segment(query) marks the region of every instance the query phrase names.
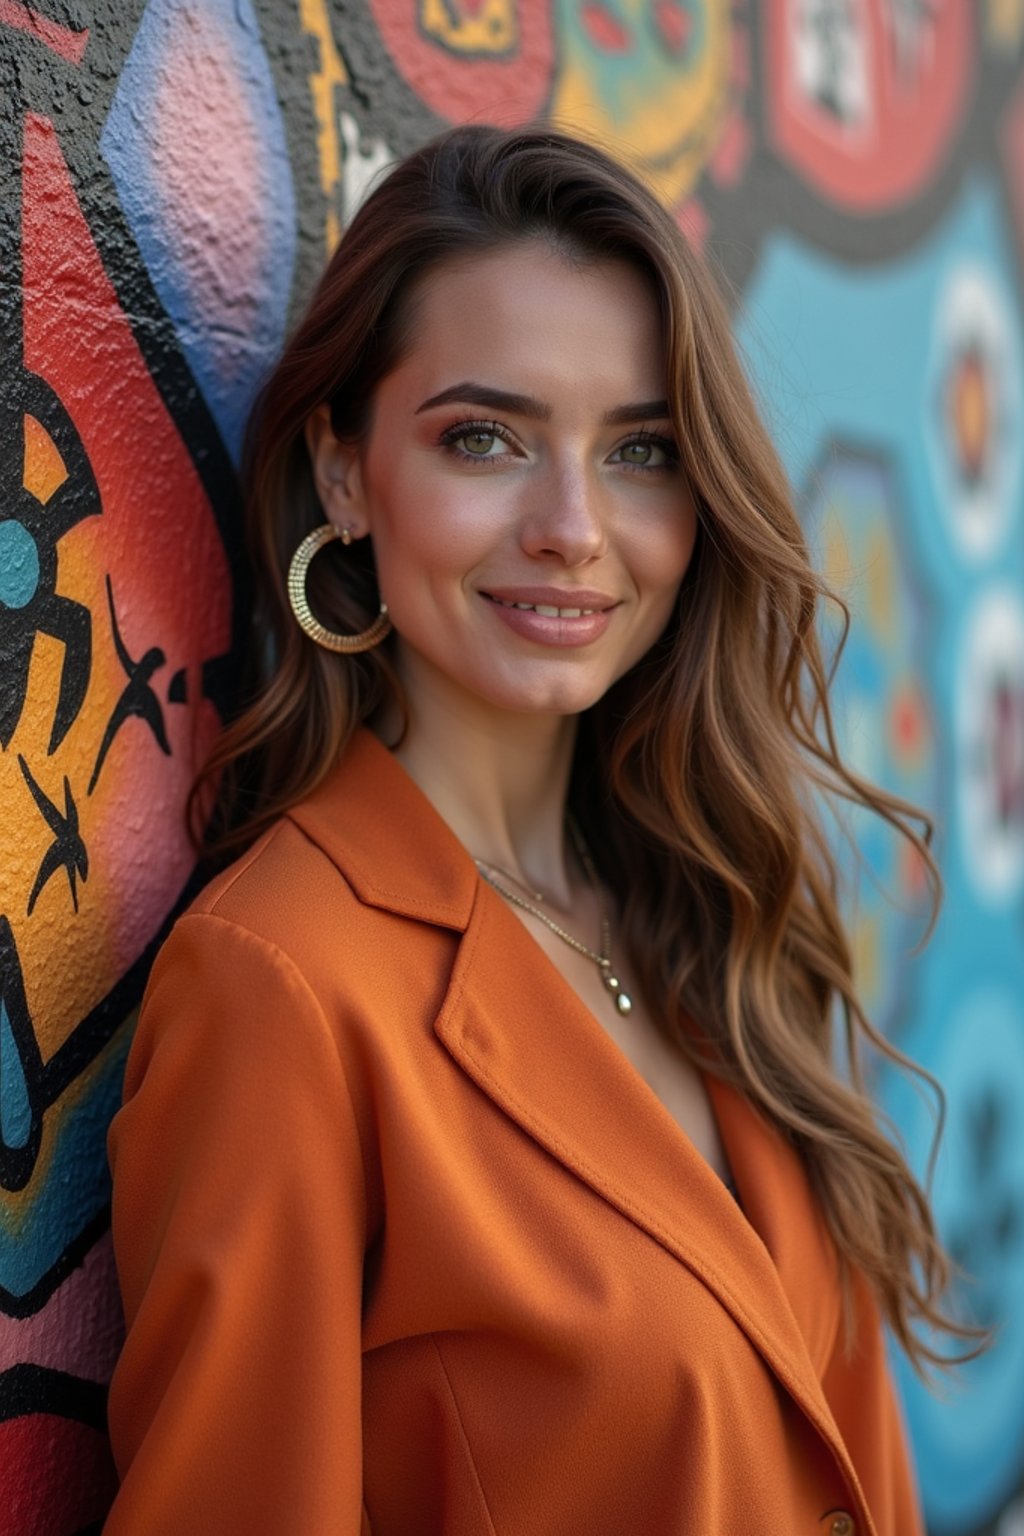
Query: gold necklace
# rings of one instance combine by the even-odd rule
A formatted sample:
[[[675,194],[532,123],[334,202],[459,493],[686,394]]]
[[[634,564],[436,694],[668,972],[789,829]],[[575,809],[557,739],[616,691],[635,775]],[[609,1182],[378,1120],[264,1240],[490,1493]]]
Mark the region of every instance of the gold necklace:
[[[535,905],[495,878],[493,874],[495,870],[513,880],[518,879],[504,869],[477,858],[474,861],[483,878],[510,902],[535,916],[564,942],[598,966],[604,986],[612,996],[619,1012],[624,1015],[632,1011],[632,1000],[613,971],[610,953],[610,926],[594,864],[579,829],[572,818],[567,817],[567,824],[587,879],[594,893],[599,913],[601,937],[599,951],[594,951],[568,932]],[[537,899],[543,900],[542,892],[535,892]]]

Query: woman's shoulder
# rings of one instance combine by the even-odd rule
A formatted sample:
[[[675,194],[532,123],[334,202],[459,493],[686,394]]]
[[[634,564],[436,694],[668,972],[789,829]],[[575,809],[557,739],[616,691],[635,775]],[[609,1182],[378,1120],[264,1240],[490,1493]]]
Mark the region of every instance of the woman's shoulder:
[[[344,921],[354,934],[360,926],[354,913],[359,904],[342,871],[286,815],[278,819],[244,852],[210,878],[178,919],[194,930],[205,930],[216,944],[215,934],[229,928],[244,932],[252,940],[291,955],[301,964],[317,932],[325,923]]]
[[[173,972],[178,985],[233,967],[240,993],[272,988],[289,978],[312,998],[333,1026],[350,1029],[355,1020],[371,1023],[379,1012],[382,991],[402,1002],[402,1013],[410,1019],[425,1016],[436,1003],[438,978],[449,973],[472,900],[464,869],[448,879],[437,848],[397,805],[395,822],[364,794],[347,801],[329,784],[297,804],[272,824],[246,851],[212,877],[178,919],[157,957],[155,973]],[[456,862],[468,865],[470,887],[476,871],[464,854]]]

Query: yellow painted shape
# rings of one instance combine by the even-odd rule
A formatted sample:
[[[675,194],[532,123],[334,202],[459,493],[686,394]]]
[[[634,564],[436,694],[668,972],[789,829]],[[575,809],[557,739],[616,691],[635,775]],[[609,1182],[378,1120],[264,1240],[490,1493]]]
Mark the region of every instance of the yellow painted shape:
[[[24,458],[23,481],[25,490],[41,503],[45,505],[67,477],[67,469],[50,435],[33,416],[26,414],[24,418]]]
[[[0,908],[9,914],[22,965],[31,1013],[44,1062],[56,1052],[80,1019],[104,997],[113,981],[114,948],[124,893],[112,888],[100,857],[90,857],[87,881],[77,880],[79,912],[75,915],[66,872],[61,867],[40,891],[31,917],[26,906],[40,865],[54,839],[31,794],[17,759],[23,756],[41,789],[63,814],[65,775],[70,781],[87,850],[94,843],[103,807],[100,792],[89,798],[87,788],[104,726],[125,682],[111,638],[102,568],[93,549],[96,535],[85,522],[70,530],[59,543],[56,591],[87,606],[93,617],[92,661],[88,691],[79,717],[53,756],[47,751],[66,653],[61,639],[43,633],[35,637],[27,683],[25,707],[8,752],[0,754],[0,812],[7,832],[4,858],[0,862]]]
[[[333,39],[326,0],[298,0],[301,28],[318,43],[320,67],[308,76],[317,126],[317,148],[321,186],[329,205],[325,223],[325,235],[328,254],[332,251],[341,235],[341,223],[339,215],[342,166],[340,134],[334,104],[334,87],[348,83],[348,76]]]
[[[447,48],[457,52],[501,55],[514,51],[519,45],[518,26],[514,0],[484,0],[477,14],[462,12],[453,21],[453,11],[459,11],[457,0],[454,7],[444,4],[442,0],[420,0],[420,24],[428,36],[435,38]]]
[[[1019,48],[1024,31],[1024,0],[989,0],[987,19],[987,35],[989,44],[1001,52],[1011,54]]]
[[[876,524],[869,533],[867,543],[868,589],[868,610],[872,627],[883,644],[888,647],[895,643],[896,616],[894,559],[887,528]]]
[[[853,981],[858,994],[868,1005],[869,1011],[878,995],[880,976],[880,938],[878,917],[872,914],[859,917],[854,923],[851,939]]]
[[[576,38],[563,37],[564,58],[555,89],[550,116],[554,124],[593,141],[634,167],[668,206],[675,205],[690,191],[713,153],[731,106],[730,83],[733,21],[727,4],[708,2],[705,20],[709,37],[699,68],[689,75],[674,75],[667,67],[646,69],[642,55],[636,59],[632,78],[621,78],[615,117],[601,98],[600,84],[593,76],[593,66]],[[620,0],[618,7],[636,38],[644,38],[648,33],[650,0]]]
[[[829,585],[843,596],[847,597],[852,575],[852,559],[847,538],[841,521],[829,511],[826,515],[826,523],[823,542],[823,573]]]

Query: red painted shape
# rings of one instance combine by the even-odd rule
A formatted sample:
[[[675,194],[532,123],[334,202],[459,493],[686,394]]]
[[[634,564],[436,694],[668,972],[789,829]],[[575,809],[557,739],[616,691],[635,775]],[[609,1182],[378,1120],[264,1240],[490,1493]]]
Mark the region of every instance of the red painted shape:
[[[511,127],[542,116],[552,90],[555,48],[552,0],[503,0],[515,22],[516,45],[507,51],[483,56],[479,49],[461,52],[457,26],[444,38],[429,34],[422,22],[422,0],[370,0],[371,11],[380,35],[402,77],[430,110],[449,122],[483,121]]]
[[[33,36],[53,52],[73,64],[80,65],[89,39],[89,28],[75,31],[41,15],[32,8],[15,0],[0,0],[0,23]]]
[[[620,20],[599,0],[588,0],[580,9],[581,24],[589,39],[597,48],[606,53],[624,54],[630,51],[632,41],[630,33]]]
[[[0,1423],[0,1466],[4,1467],[2,1531],[13,1536],[65,1536],[103,1518],[111,1505],[118,1482],[106,1438],[89,1426],[49,1413],[35,1413]]]
[[[653,13],[655,24],[666,46],[672,54],[679,56],[685,53],[690,41],[692,32],[692,15],[676,0],[654,0]]]
[[[903,757],[916,757],[923,748],[925,737],[925,724],[916,691],[910,687],[903,687],[897,691],[890,704],[890,729],[898,754]]]
[[[855,0],[847,12],[854,50],[863,61],[865,108],[845,124],[815,98],[797,76],[799,20],[812,14],[793,0],[770,0],[766,8],[767,132],[780,156],[822,195],[854,214],[870,214],[920,195],[946,160],[951,140],[969,107],[977,70],[975,27],[967,0],[922,10],[921,25],[928,28],[909,62],[900,60],[890,22],[888,0]]]

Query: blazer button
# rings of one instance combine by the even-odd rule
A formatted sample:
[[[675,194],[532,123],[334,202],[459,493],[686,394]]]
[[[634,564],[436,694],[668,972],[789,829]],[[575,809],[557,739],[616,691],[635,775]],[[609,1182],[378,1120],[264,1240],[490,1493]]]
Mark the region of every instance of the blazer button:
[[[830,1536],[854,1536],[855,1530],[855,1525],[851,1516],[845,1512],[839,1512],[833,1520],[830,1529]]]

